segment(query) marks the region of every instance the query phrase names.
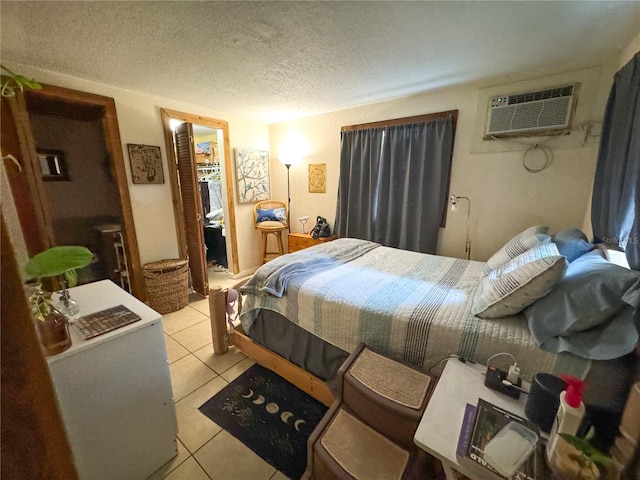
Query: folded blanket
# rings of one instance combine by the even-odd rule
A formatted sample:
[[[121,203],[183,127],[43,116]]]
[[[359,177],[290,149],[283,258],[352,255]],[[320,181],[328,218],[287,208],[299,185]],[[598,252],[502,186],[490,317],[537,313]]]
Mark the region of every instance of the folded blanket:
[[[339,264],[346,263],[357,258],[380,245],[372,242],[348,238],[343,238],[330,242],[326,242],[319,245],[290,254],[278,257],[270,261],[258,269],[254,275],[241,289],[242,293],[269,294],[281,298],[293,278],[306,276],[332,268]]]

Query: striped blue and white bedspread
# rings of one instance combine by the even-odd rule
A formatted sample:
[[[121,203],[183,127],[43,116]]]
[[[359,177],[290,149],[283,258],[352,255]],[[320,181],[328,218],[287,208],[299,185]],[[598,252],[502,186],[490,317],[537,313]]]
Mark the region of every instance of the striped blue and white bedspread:
[[[590,362],[569,354],[553,354],[541,350],[530,335],[525,319],[519,315],[489,320],[476,317],[470,311],[473,296],[482,277],[481,270],[485,263],[405,251],[355,239],[340,239],[279,257],[260,268],[242,290],[245,295],[241,317],[244,329],[248,332],[260,308],[274,310],[309,332],[350,353],[362,340],[373,349],[436,373],[439,360],[454,354],[485,364],[490,356],[506,351],[516,357],[523,377],[528,380],[536,372],[567,372],[584,377]]]

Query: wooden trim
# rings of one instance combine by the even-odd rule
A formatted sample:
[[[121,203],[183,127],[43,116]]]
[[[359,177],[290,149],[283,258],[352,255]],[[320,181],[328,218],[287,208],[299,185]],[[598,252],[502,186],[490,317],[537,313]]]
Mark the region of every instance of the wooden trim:
[[[23,94],[19,94],[14,97],[8,99],[11,111],[15,121],[19,139],[23,168],[36,215],[36,222],[40,238],[40,242],[45,249],[55,245],[55,238],[51,221],[51,217],[48,203],[44,194],[44,188],[40,174],[35,143],[32,132],[30,120]],[[30,254],[36,253],[33,245],[26,245]]]
[[[1,301],[1,350],[2,364],[0,377],[1,381],[0,410],[2,441],[0,464],[0,477],[15,480],[43,479],[60,480],[77,480],[78,476],[73,461],[71,449],[58,407],[54,390],[46,361],[42,355],[20,277],[14,250],[6,228],[4,216],[1,222],[1,274],[2,278]]]
[[[256,362],[280,375],[298,388],[322,403],[327,406],[331,406],[334,400],[334,396],[326,383],[294,364],[288,361],[264,347],[256,343],[247,336],[235,330],[228,333],[230,342],[256,361]]]
[[[169,122],[171,118],[194,124],[202,125],[223,130],[225,161],[224,165],[226,182],[226,193],[228,209],[228,218],[225,217],[225,228],[231,243],[231,260],[230,264],[232,273],[236,274],[240,271],[239,266],[237,240],[233,175],[233,170],[231,157],[232,153],[230,147],[228,122],[176,111],[161,107],[161,112],[165,134],[165,146],[170,165],[176,165],[175,154],[173,150],[173,140]],[[171,178],[174,209],[174,216],[176,220],[176,229],[181,230],[180,226],[184,224],[183,208],[179,192],[176,172],[168,172]],[[178,232],[180,255],[186,255],[186,239],[183,232]]]
[[[29,98],[44,99],[76,105],[101,108],[106,147],[111,157],[119,195],[130,274],[129,281],[134,295],[142,300],[146,298],[137,239],[133,217],[117,116],[115,101],[109,97],[44,84],[42,90],[29,90],[16,96],[18,103],[14,112],[18,121],[22,152],[26,164],[30,164],[27,171],[28,177],[34,177],[29,180],[36,209],[41,209],[37,219],[46,239],[45,246],[49,247],[56,244],[47,204],[44,200],[42,180],[38,172],[37,153],[27,106]]]
[[[326,383],[303,369],[264,347],[256,343],[238,330],[228,330],[226,319],[227,294],[229,289],[223,290],[219,288],[211,290],[209,296],[210,318],[212,332],[214,352],[217,355],[222,355],[227,353],[229,345],[234,345],[258,363],[280,375],[300,389],[327,406],[330,406],[334,399],[333,394]],[[248,280],[246,279],[237,284],[232,288],[237,289]]]
[[[379,121],[370,123],[345,126],[341,127],[341,131],[359,130],[364,129],[388,127],[389,126],[423,122],[446,117],[451,115],[454,132],[455,133],[457,124],[458,110],[447,111],[434,113],[408,117]]]
[[[30,182],[34,176],[26,174],[27,168],[31,168],[31,163],[25,160],[24,151],[18,132],[18,126],[9,103],[12,99],[14,103],[16,98],[8,97],[2,97],[1,120],[0,124],[1,130],[0,136],[3,155],[12,154],[19,162],[20,168],[9,159],[4,160],[4,168],[8,179],[15,205],[22,233],[27,254],[29,258],[45,249],[46,239],[42,238],[43,230],[40,226],[44,224],[41,210],[37,209],[32,197]]]
[[[227,123],[225,122],[224,132],[225,164],[226,190],[229,213],[228,227],[231,231],[231,238],[230,236],[232,255],[232,273],[236,274],[240,272],[239,265],[237,241],[235,208],[234,179],[232,161],[231,159],[232,153],[230,146],[228,127]]]
[[[123,221],[125,225],[124,235],[127,246],[127,253],[130,265],[132,271],[130,277],[132,292],[139,299],[146,300],[146,291],[143,279],[143,275],[132,211],[122,146],[114,99],[108,98],[104,104],[105,110],[103,121],[105,132],[107,148],[111,156],[122,206]]]

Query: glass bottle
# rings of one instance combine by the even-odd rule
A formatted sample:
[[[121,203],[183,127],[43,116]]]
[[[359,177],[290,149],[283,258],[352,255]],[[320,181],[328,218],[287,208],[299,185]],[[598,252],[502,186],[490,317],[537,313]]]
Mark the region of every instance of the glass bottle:
[[[71,324],[75,322],[73,317],[79,313],[79,307],[77,302],[70,297],[69,291],[66,287],[66,282],[63,282],[63,290],[61,291],[59,301],[55,305],[55,309],[66,316]]]

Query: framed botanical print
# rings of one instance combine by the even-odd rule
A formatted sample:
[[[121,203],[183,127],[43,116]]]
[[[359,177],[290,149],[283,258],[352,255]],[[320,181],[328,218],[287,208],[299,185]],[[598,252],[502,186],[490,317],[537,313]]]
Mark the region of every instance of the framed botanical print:
[[[235,148],[236,171],[236,175],[238,191],[238,200],[240,203],[261,201],[270,199],[269,156],[268,151],[245,148]]]
[[[134,184],[160,184],[164,183],[164,179],[160,147],[140,144],[127,144],[129,154],[132,176]]]

